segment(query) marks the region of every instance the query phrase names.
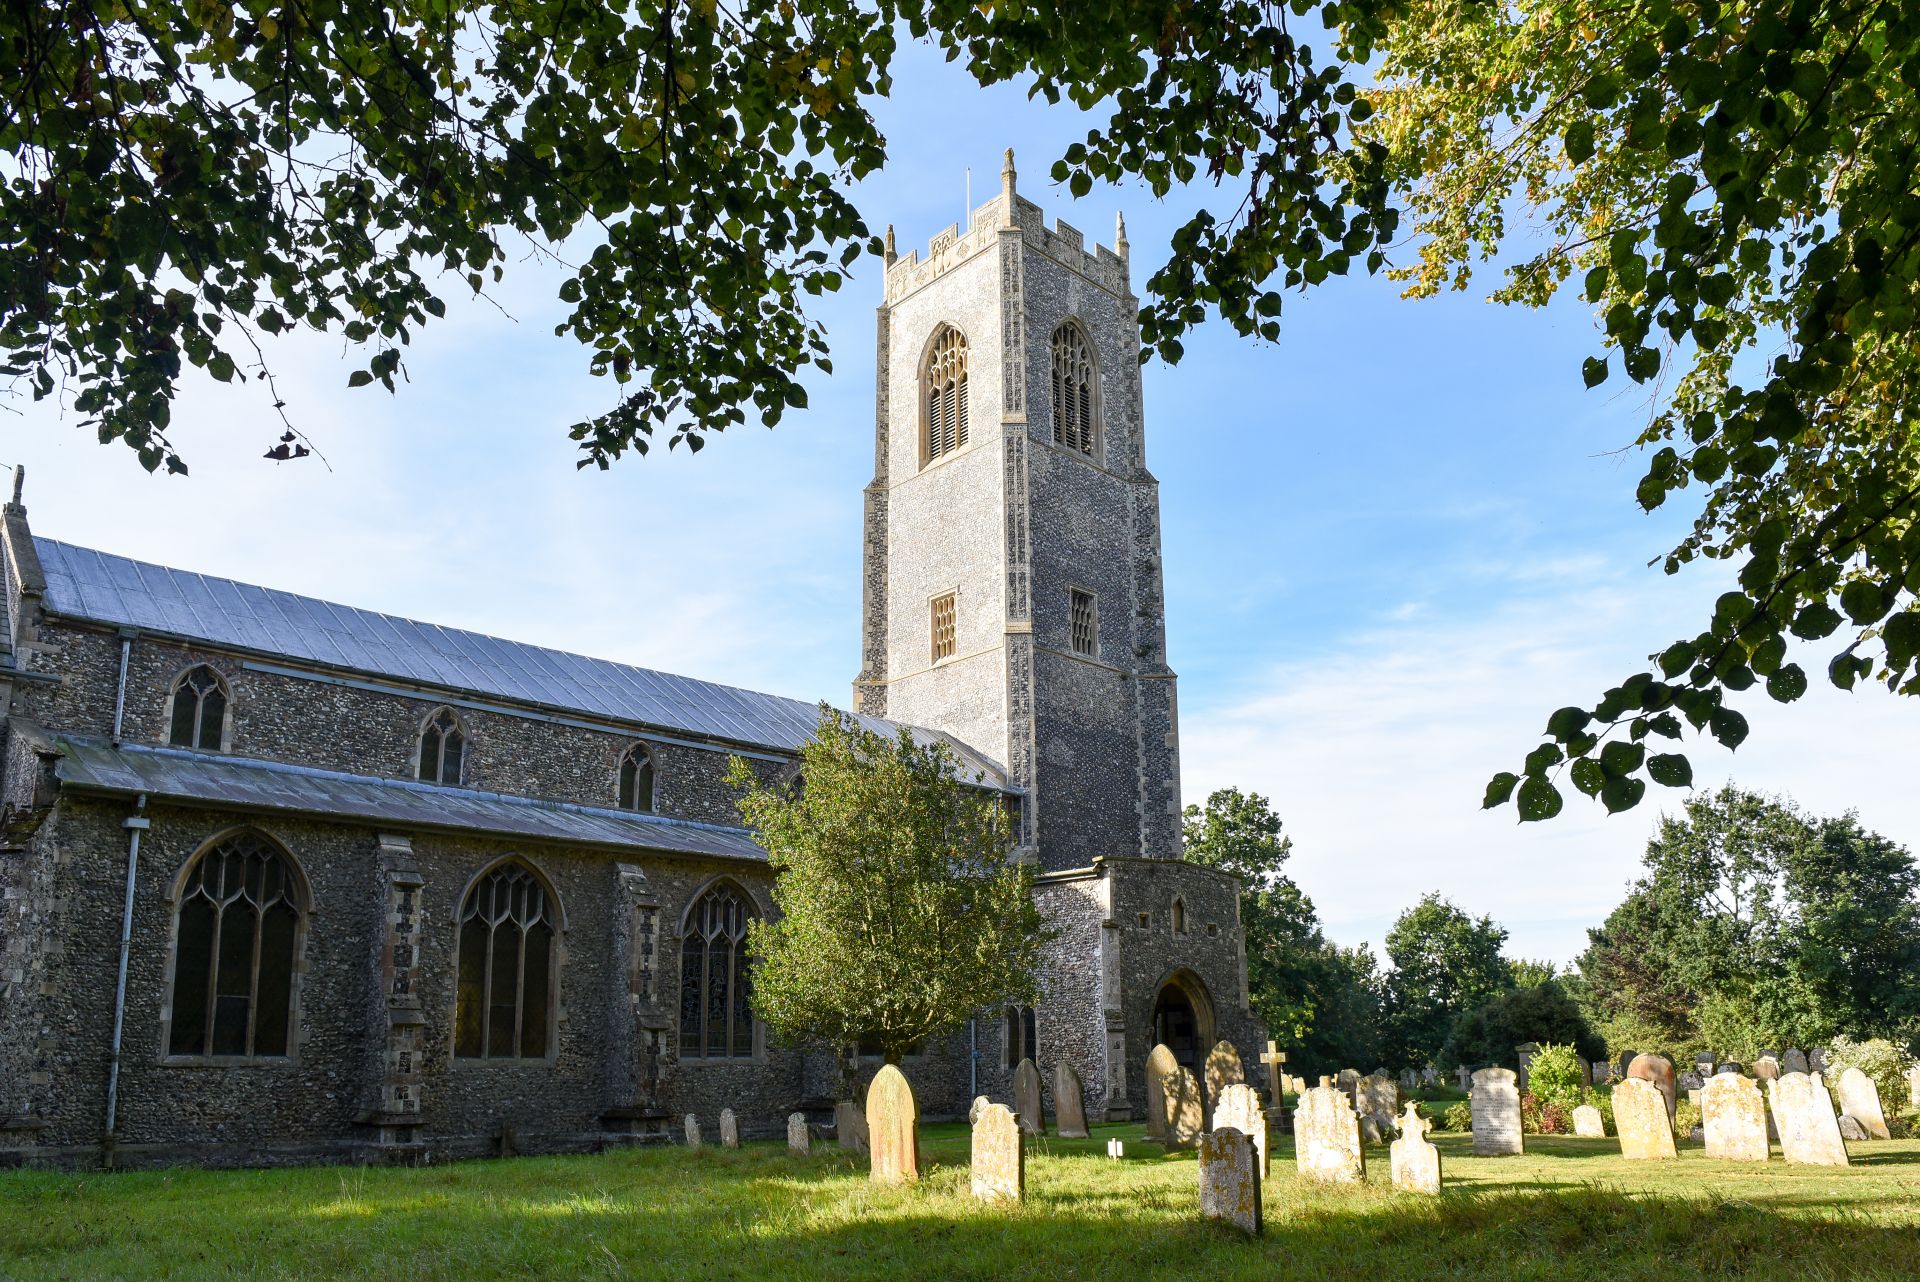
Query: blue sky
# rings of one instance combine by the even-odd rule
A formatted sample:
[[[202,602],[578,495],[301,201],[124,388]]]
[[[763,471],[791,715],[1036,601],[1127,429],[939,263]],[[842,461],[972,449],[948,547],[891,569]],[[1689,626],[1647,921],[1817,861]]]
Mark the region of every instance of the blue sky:
[[[1569,960],[1624,890],[1669,790],[1613,819],[1577,798],[1554,824],[1526,826],[1476,808],[1486,777],[1522,757],[1553,707],[1590,699],[1671,639],[1694,632],[1724,583],[1705,572],[1669,579],[1645,564],[1672,543],[1688,512],[1642,515],[1631,499],[1641,461],[1627,452],[1646,402],[1617,383],[1583,391],[1578,364],[1598,346],[1592,319],[1576,300],[1533,313],[1488,305],[1489,274],[1465,294],[1408,303],[1385,278],[1342,280],[1288,301],[1279,345],[1253,344],[1214,322],[1196,335],[1181,366],[1145,368],[1149,464],[1161,481],[1171,660],[1180,674],[1186,799],[1230,783],[1270,795],[1296,841],[1291,870],[1340,941],[1379,940],[1400,910],[1431,889],[1508,926],[1513,954]],[[269,349],[290,411],[329,458],[280,467],[258,458],[277,433],[264,389],[190,381],[173,418],[191,479],[151,478],[47,404],[5,403],[4,459],[28,465],[28,502],[37,532],[210,573],[805,698],[845,700],[857,663],[860,490],[870,477],[876,263],[816,310],[834,344],[835,376],[814,379],[811,410],[774,429],[731,432],[696,457],[666,452],[580,473],[564,426],[607,405],[612,387],[585,374],[585,351],[553,335],[558,278],[531,258],[511,271],[494,305],[461,301],[450,281],[448,320],[414,342],[400,395],[344,386],[350,367],[338,342],[299,335]],[[969,167],[977,200],[995,189],[1003,147],[1016,146],[1023,194],[1109,245],[1116,210],[1126,211],[1138,286],[1162,260],[1170,232],[1212,189],[1155,204],[1142,190],[1101,188],[1074,202],[1045,175],[1088,120],[1006,88],[986,91],[924,50],[909,50],[880,118],[895,159],[856,193],[871,222],[896,224],[903,253],[962,216]],[[1783,792],[1821,813],[1857,808],[1864,823],[1906,843],[1920,840],[1920,797],[1911,785],[1912,711],[1878,690],[1845,695],[1819,684],[1790,709],[1743,697],[1755,733],[1737,755],[1694,744],[1697,778]]]

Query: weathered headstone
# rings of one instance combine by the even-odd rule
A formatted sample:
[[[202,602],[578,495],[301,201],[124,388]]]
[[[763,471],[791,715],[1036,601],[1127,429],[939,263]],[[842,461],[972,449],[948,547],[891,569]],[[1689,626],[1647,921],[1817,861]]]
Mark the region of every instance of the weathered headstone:
[[[1688,1102],[1696,1108],[1700,1107],[1701,1103],[1702,1088],[1698,1087],[1688,1087],[1685,1092]]]
[[[1828,1051],[1824,1048],[1815,1048],[1806,1053],[1810,1072],[1816,1072],[1824,1075],[1830,1068]]]
[[[1628,1066],[1625,1075],[1629,1079],[1645,1080],[1654,1084],[1665,1098],[1670,1126],[1676,1113],[1678,1098],[1678,1082],[1673,1064],[1663,1056],[1650,1053],[1636,1055]],[[1616,1113],[1616,1127],[1619,1120]]]
[[[1745,1073],[1745,1066],[1738,1061],[1728,1060],[1719,1064],[1715,1071],[1715,1076],[1730,1074],[1740,1075]]]
[[[1769,1055],[1762,1055],[1756,1059],[1753,1065],[1753,1076],[1758,1081],[1769,1081],[1777,1079],[1781,1072],[1781,1066],[1779,1061],[1776,1057]]]
[[[1245,1082],[1243,1063],[1237,1049],[1232,1043],[1223,1040],[1216,1043],[1207,1056],[1203,1068],[1209,1109],[1216,1107],[1222,1089],[1227,1085]]]
[[[865,1112],[865,1120],[870,1150],[870,1177],[876,1183],[905,1183],[918,1181],[918,1107],[910,1085],[897,1065],[885,1064],[876,1074],[868,1089]]]
[[[1524,1152],[1519,1095],[1515,1072],[1502,1067],[1492,1066],[1473,1073],[1471,1097],[1473,1152],[1475,1156],[1519,1155]]]
[[[1829,1093],[1819,1074],[1789,1072],[1767,1085],[1769,1103],[1786,1163],[1846,1167],[1848,1159]]]
[[[1337,1075],[1336,1081],[1339,1088],[1358,1106],[1357,1088],[1362,1076],[1356,1069],[1341,1069]]]
[[[1583,1057],[1576,1054],[1574,1058],[1580,1077],[1580,1081],[1583,1088],[1591,1088],[1593,1084],[1593,1073],[1594,1069],[1592,1063]]]
[[[1516,1076],[1518,1089],[1524,1094],[1528,1089],[1530,1081],[1530,1069],[1532,1061],[1539,1049],[1538,1043],[1529,1042],[1518,1045],[1515,1049],[1517,1064]]]
[[[1296,1112],[1294,1132],[1297,1166],[1303,1176],[1326,1182],[1365,1182],[1365,1162],[1358,1124],[1349,1095],[1331,1082],[1330,1078],[1322,1077],[1321,1085],[1302,1093]]]
[[[1909,1069],[1906,1080],[1909,1097],[1909,1108],[1920,1111],[1920,1064],[1916,1064]]]
[[[1393,1183],[1397,1187],[1411,1192],[1439,1194],[1441,1186],[1440,1155],[1437,1148],[1427,1140],[1426,1135],[1432,1128],[1432,1122],[1420,1116],[1417,1102],[1409,1101],[1399,1126],[1400,1136],[1391,1144],[1391,1167]]]
[[[1689,1071],[1678,1076],[1677,1081],[1678,1090],[1684,1092],[1698,1091],[1704,1084],[1704,1078],[1696,1072]]]
[[[1838,1119],[1838,1127],[1843,1140],[1853,1142],[1865,1142],[1872,1138],[1860,1119],[1850,1114],[1841,1114]]]
[[[1808,1073],[1810,1069],[1807,1058],[1804,1052],[1796,1048],[1790,1048],[1784,1052],[1780,1062],[1783,1076],[1788,1073]]]
[[[1056,1134],[1062,1138],[1091,1138],[1085,1111],[1083,1085],[1077,1073],[1070,1064],[1063,1060],[1055,1064],[1053,1079]]]
[[[1417,1089],[1419,1081],[1418,1076],[1412,1068],[1402,1069],[1399,1079],[1399,1084],[1402,1091],[1410,1092]]]
[[[970,1106],[968,1116],[969,1127],[977,1121],[982,1111],[992,1103],[990,1097],[983,1094],[975,1097]]]
[[[1144,1072],[1147,1102],[1146,1132],[1149,1139],[1164,1140],[1166,1111],[1164,1095],[1167,1081],[1179,1066],[1171,1050],[1163,1044],[1157,1044],[1150,1052],[1147,1058]]]
[[[1162,1144],[1171,1149],[1193,1148],[1204,1131],[1204,1110],[1199,1082],[1185,1066],[1178,1066],[1164,1087],[1165,1113]]]
[[[1703,1081],[1714,1074],[1716,1063],[1714,1056],[1708,1052],[1697,1055],[1693,1065],[1695,1075]]]
[[[719,1118],[719,1133],[721,1146],[730,1149],[738,1149],[740,1145],[737,1117],[731,1108],[723,1108]]]
[[[837,1146],[843,1150],[858,1153],[866,1153],[869,1148],[869,1137],[865,1111],[859,1103],[854,1101],[838,1101],[835,1106],[835,1126]]]
[[[1625,1050],[1619,1055],[1616,1064],[1616,1078],[1623,1078],[1627,1076],[1632,1062],[1641,1054],[1634,1050]]]
[[[1013,1108],[1022,1131],[1030,1135],[1043,1136],[1046,1129],[1043,1109],[1042,1086],[1039,1070],[1032,1060],[1023,1058],[1015,1068],[1012,1079]]]
[[[1394,1080],[1382,1074],[1374,1074],[1362,1079],[1356,1090],[1356,1110],[1363,1119],[1371,1119],[1382,1132],[1392,1128],[1399,1109],[1398,1090]]]
[[[805,1115],[800,1112],[789,1113],[787,1121],[787,1141],[790,1151],[803,1155],[810,1154],[811,1134]]]
[[[1463,1065],[1455,1069],[1458,1089],[1463,1092],[1471,1092],[1473,1070]]]
[[[1204,1135],[1199,1140],[1198,1168],[1201,1211],[1204,1217],[1224,1222],[1252,1236],[1260,1236],[1262,1229],[1261,1171],[1252,1139],[1234,1128],[1224,1126]],[[1225,1083],[1222,1089],[1230,1089],[1235,1085],[1245,1084]]]
[[[1021,1201],[1024,1196],[1024,1129],[1017,1121],[1013,1112],[1003,1105],[990,1103],[980,1114],[971,1129],[971,1190],[975,1198],[984,1201]]]
[[[1622,1157],[1631,1160],[1670,1159],[1677,1156],[1671,1119],[1667,1113],[1664,1097],[1656,1084],[1644,1078],[1632,1077],[1616,1086],[1612,1094],[1614,1116]]]
[[[699,1121],[695,1114],[689,1113],[684,1116],[683,1127],[685,1142],[689,1148],[700,1148],[702,1144],[702,1136]]]
[[[1721,1160],[1766,1162],[1769,1155],[1765,1103],[1758,1081],[1736,1074],[1717,1074],[1702,1090],[1703,1129],[1707,1155]]]
[[[1383,1131],[1375,1117],[1368,1114],[1360,1114],[1358,1118],[1362,1144],[1369,1147],[1377,1147],[1386,1142]]]
[[[1247,1136],[1254,1144],[1262,1178],[1269,1176],[1271,1172],[1267,1118],[1259,1097],[1253,1087],[1244,1083],[1230,1083],[1224,1087],[1214,1107],[1214,1129],[1231,1128]]]
[[[1575,1137],[1586,1138],[1605,1138],[1605,1125],[1603,1116],[1598,1108],[1591,1105],[1580,1105],[1573,1110],[1572,1119]]]
[[[1865,1132],[1865,1138],[1884,1140],[1891,1138],[1875,1082],[1857,1067],[1848,1067],[1841,1072],[1836,1083],[1842,1114],[1856,1118]]]

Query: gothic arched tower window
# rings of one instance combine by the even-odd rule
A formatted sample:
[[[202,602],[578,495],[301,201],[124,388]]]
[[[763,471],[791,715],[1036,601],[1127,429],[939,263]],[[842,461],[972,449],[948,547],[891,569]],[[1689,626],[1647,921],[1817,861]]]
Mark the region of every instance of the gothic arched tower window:
[[[546,883],[528,864],[514,858],[495,866],[472,885],[462,905],[458,940],[455,1053],[460,1058],[544,1058],[550,1053],[556,972],[555,945],[558,905]]]
[[[243,830],[221,838],[191,859],[179,887],[167,1054],[177,1057],[282,1058],[289,1054],[293,1019],[293,985],[306,902],[304,883],[288,852],[260,834]]]
[[[733,884],[723,881],[710,886],[690,907],[684,921],[681,978],[680,1056],[684,1059],[750,1058],[754,1053],[754,1025],[750,1006],[751,980],[747,950],[748,923],[760,915],[750,899]]]
[[[936,334],[928,352],[923,380],[923,399],[925,408],[924,457],[929,463],[966,445],[969,437],[968,416],[968,348],[964,336],[950,325],[943,325]]]
[[[1069,321],[1059,326],[1052,336],[1052,387],[1053,441],[1090,456],[1095,452],[1097,375],[1090,342],[1077,322]]]
[[[203,664],[191,668],[177,679],[172,690],[168,742],[175,746],[217,751],[222,748],[229,698],[225,682],[212,667]]]
[[[422,727],[419,744],[418,777],[424,782],[457,785],[462,781],[466,739],[459,717],[450,707],[440,707],[430,714]]]
[[[624,754],[620,765],[618,787],[618,805],[623,809],[651,813],[654,809],[655,771],[652,756],[644,745],[635,745]]]

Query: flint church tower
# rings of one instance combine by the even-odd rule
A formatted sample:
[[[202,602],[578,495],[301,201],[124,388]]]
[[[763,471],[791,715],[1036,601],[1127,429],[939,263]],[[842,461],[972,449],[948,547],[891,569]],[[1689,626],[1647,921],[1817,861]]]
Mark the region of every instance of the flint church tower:
[[[875,478],[865,493],[863,666],[854,688],[856,710],[943,731],[1001,762],[1022,796],[1020,855],[1039,865],[1041,906],[1061,936],[1049,961],[1040,1009],[1008,1016],[997,1068],[1029,1055],[1044,1067],[1064,1057],[1081,1072],[1091,1106],[1117,1116],[1140,1106],[1139,1062],[1157,1040],[1195,1067],[1216,1038],[1252,1043],[1235,888],[1215,873],[1182,863],[1175,676],[1166,658],[1157,482],[1146,468],[1137,324],[1123,221],[1110,251],[1064,223],[1047,226],[1040,208],[1018,195],[1012,151],[1008,151],[999,195],[932,239],[929,255],[896,256],[889,231],[884,299],[879,311]]]

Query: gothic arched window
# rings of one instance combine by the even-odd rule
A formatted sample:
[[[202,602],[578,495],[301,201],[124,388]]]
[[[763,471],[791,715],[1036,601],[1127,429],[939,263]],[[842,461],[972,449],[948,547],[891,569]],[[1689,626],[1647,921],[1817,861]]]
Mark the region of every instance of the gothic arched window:
[[[229,699],[225,682],[213,668],[204,664],[193,667],[178,678],[173,686],[169,736],[169,743],[174,746],[216,751],[223,747],[223,734]]]
[[[929,462],[966,445],[968,441],[968,352],[965,338],[952,326],[941,326],[929,350],[923,384],[926,414],[925,457]]]
[[[1171,903],[1170,917],[1171,931],[1175,934],[1185,934],[1187,929],[1185,904],[1181,898],[1175,897]]]
[[[1011,1071],[1024,1059],[1032,1059],[1037,1063],[1037,1018],[1033,1006],[1013,1005],[1005,1008],[1004,1023],[1004,1067]]]
[[[516,858],[487,871],[470,889],[460,911],[454,1054],[463,1058],[545,1058],[550,1052],[554,986],[557,904],[543,879],[529,866]]]
[[[619,767],[618,805],[623,809],[651,813],[654,809],[655,770],[651,754],[644,745],[634,745],[623,756]]]
[[[683,930],[680,1053],[682,1058],[748,1058],[754,1054],[754,1025],[750,1006],[751,980],[747,950],[748,923],[759,915],[752,902],[739,888],[722,881],[705,891],[688,910]]]
[[[418,777],[425,782],[455,785],[461,783],[466,744],[466,739],[460,719],[451,708],[441,707],[433,712],[422,726],[419,744]]]
[[[1096,374],[1091,346],[1079,324],[1069,321],[1056,328],[1052,340],[1052,405],[1054,442],[1090,455],[1095,451],[1095,422]]]
[[[222,838],[192,858],[181,883],[176,918],[174,965],[167,1052],[170,1056],[272,1058],[287,1056],[292,1039],[293,982],[306,903],[303,881],[290,856],[275,843],[252,831],[241,831]]]

